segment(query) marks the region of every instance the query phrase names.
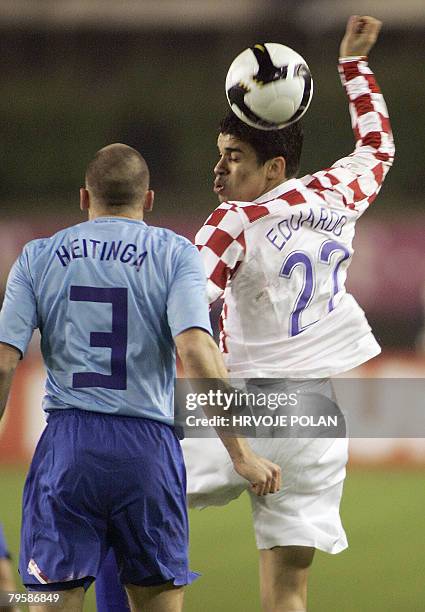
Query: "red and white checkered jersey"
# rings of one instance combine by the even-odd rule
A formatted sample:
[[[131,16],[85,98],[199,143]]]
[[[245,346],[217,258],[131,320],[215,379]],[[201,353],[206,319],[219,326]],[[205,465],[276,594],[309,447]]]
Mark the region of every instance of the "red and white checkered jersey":
[[[341,79],[349,98],[350,112],[356,143],[354,151],[328,168],[299,179],[290,179],[252,202],[226,202],[217,207],[196,236],[196,243],[203,257],[207,272],[210,303],[224,295],[224,302],[221,320],[221,346],[230,374],[236,377],[326,377],[351,369],[378,354],[380,350],[361,308],[345,288],[346,273],[353,254],[352,243],[357,219],[375,199],[393,159],[394,147],[386,104],[364,57],[340,60],[339,68]]]

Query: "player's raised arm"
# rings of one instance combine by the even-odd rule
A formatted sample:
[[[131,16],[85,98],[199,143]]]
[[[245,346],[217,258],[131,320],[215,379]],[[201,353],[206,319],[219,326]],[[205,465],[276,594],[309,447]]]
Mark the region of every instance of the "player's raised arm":
[[[394,158],[394,144],[386,105],[374,75],[368,65],[367,56],[377,40],[382,23],[370,16],[352,16],[348,21],[346,30],[340,46],[339,70],[342,82],[348,96],[352,126],[356,142],[355,150],[347,157],[340,159],[330,168],[302,178],[304,184],[320,193],[327,203],[363,212],[376,197]]]
[[[361,16],[353,15],[348,20],[345,33],[340,46],[340,58],[367,56],[375,44],[382,26],[382,22],[370,16]]]
[[[227,374],[220,352],[213,339],[209,334],[202,330],[193,328],[187,330],[175,337],[175,342],[186,376],[191,379],[209,379],[213,385],[215,381],[226,384]],[[259,496],[277,492],[281,485],[281,468],[275,464],[253,452],[247,441],[243,438],[227,436],[221,432],[219,428],[215,428],[232,460],[233,466],[237,473],[250,482],[253,492]],[[204,410],[209,417],[215,416],[215,412],[213,408],[204,407]]]

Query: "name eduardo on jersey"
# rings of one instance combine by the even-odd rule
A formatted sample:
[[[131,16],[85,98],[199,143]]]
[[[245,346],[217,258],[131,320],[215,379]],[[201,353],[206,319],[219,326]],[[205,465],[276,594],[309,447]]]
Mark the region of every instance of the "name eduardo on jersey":
[[[330,233],[337,237],[340,237],[344,226],[347,222],[347,216],[338,214],[337,212],[322,207],[318,210],[311,207],[306,211],[300,211],[296,214],[292,214],[288,219],[284,219],[276,224],[267,232],[266,237],[278,250],[282,250],[285,245],[294,233],[307,226],[313,229],[320,229]]]

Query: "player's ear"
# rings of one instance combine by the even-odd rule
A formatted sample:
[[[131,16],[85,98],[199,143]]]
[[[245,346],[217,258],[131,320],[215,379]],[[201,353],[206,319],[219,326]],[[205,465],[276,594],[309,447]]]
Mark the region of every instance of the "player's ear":
[[[279,180],[285,178],[286,174],[286,161],[284,157],[280,156],[272,159],[268,161],[267,178],[272,181]]]
[[[80,188],[80,209],[83,211],[88,211],[90,206],[90,199],[88,191],[86,188]]]
[[[148,190],[145,195],[143,210],[146,212],[151,212],[153,208],[154,198],[154,191],[152,190]]]

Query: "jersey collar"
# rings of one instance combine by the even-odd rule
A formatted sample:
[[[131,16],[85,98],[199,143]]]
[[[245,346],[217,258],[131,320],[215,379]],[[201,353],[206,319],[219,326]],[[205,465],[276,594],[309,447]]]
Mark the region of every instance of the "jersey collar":
[[[114,216],[103,216],[101,217],[97,217],[96,219],[92,220],[92,222],[97,223],[107,223],[120,222],[120,221],[144,226],[148,225],[142,220],[139,220],[126,217]]]
[[[292,178],[280,184],[276,187],[262,195],[253,201],[254,203],[261,204],[279,198],[283,194],[295,188],[297,183],[298,179]]]

